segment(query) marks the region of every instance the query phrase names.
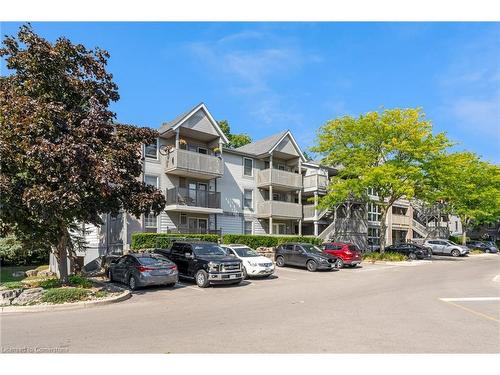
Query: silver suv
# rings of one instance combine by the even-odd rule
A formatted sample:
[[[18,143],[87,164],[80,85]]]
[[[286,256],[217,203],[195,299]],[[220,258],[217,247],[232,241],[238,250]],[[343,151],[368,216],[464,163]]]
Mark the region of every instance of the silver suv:
[[[469,253],[469,248],[465,246],[457,244],[451,241],[442,239],[434,239],[425,241],[424,245],[432,249],[432,255],[450,255],[456,257],[465,255]]]

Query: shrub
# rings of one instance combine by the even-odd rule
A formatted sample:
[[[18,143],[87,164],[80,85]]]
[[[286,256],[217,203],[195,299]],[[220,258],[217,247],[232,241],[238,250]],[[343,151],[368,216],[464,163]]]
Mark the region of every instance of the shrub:
[[[42,264],[47,264],[49,260],[50,248],[47,246],[38,246],[40,247],[29,246],[16,239],[13,235],[0,238],[0,261],[3,266],[37,265]]]
[[[73,286],[87,289],[92,287],[93,283],[89,280],[79,275],[70,275],[69,278],[69,284]]]
[[[213,242],[217,243],[219,240],[219,236],[214,234],[183,234],[151,233],[147,233],[137,232],[132,234],[131,245],[131,249],[136,250],[152,248],[168,248],[172,241],[172,239],[179,238],[184,238],[199,239],[205,241]]]
[[[40,281],[39,281],[32,283],[29,284],[32,286],[38,286],[43,288],[44,289],[50,289],[62,287],[58,279],[54,278],[50,278],[52,279],[48,279]]]
[[[229,234],[225,234],[223,237],[223,244],[242,244],[254,249],[261,247],[276,247],[283,243],[287,242],[291,242],[310,243],[316,245],[320,245],[323,241],[317,237],[295,236],[285,236],[263,235],[251,235]]]
[[[389,252],[379,253],[381,252],[368,252],[363,254],[363,260],[375,262],[373,261],[404,261],[408,259],[405,255],[399,253]]]
[[[74,302],[86,300],[91,292],[85,289],[79,288],[67,287],[69,288],[56,288],[47,290],[42,296],[41,301],[48,303],[59,304],[69,302]]]
[[[99,290],[94,293],[94,297],[97,298],[103,298],[108,296],[110,294],[107,291],[103,290]]]

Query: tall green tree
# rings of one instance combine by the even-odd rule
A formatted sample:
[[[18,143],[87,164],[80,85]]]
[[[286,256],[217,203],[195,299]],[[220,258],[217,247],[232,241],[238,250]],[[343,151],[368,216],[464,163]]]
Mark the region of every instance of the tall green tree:
[[[331,181],[327,194],[319,201],[320,208],[329,208],[350,200],[368,201],[367,189],[371,188],[378,198],[375,202],[380,208],[380,246],[383,253],[386,242],[386,220],[387,214],[397,200],[403,198],[411,199],[416,196],[420,186],[427,175],[426,169],[431,161],[444,152],[450,143],[444,134],[433,135],[432,126],[420,109],[396,109],[384,110],[380,112],[369,112],[356,118],[347,116],[329,121],[318,130],[316,146],[310,149],[323,155],[323,162],[327,165],[338,167],[339,173]]]
[[[438,156],[430,165],[426,190],[426,199],[443,202],[448,212],[459,217],[462,224],[462,244],[466,243],[468,229],[475,225],[500,221],[500,166],[492,164],[482,160],[474,153],[466,152],[458,152]]]
[[[227,120],[222,120],[218,122],[218,123],[221,129],[227,137],[229,141],[229,142],[228,146],[232,148],[237,148],[243,146],[252,142],[252,140],[250,136],[244,133],[236,134],[232,134],[231,131],[230,126]]]
[[[67,258],[73,254],[75,245],[71,233],[79,227],[79,223],[102,224],[101,216],[106,213],[116,215],[123,209],[137,216],[151,211],[157,214],[165,207],[165,199],[160,191],[142,182],[141,144],[153,142],[158,135],[156,131],[127,125],[112,124],[115,114],[109,110],[110,103],[119,100],[118,89],[106,67],[109,54],[98,48],[91,50],[60,37],[54,44],[38,36],[29,25],[21,27],[17,35],[5,37],[0,52],[11,74],[0,78],[0,224],[4,233],[14,233],[19,240],[27,239],[50,244],[58,260],[61,281],[66,284],[68,275]]]

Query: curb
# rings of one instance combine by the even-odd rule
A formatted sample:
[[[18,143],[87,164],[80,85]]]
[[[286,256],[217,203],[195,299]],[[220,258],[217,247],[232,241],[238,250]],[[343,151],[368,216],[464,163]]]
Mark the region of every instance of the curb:
[[[425,264],[430,264],[434,262],[432,260],[428,260],[422,259],[423,260],[411,261],[377,261],[373,262],[367,261],[363,261],[367,264],[384,265],[391,265],[404,266],[408,267],[417,266]]]
[[[125,289],[120,295],[100,300],[78,302],[62,304],[46,305],[20,306],[4,306],[0,307],[0,315],[5,315],[10,314],[35,312],[58,311],[89,308],[111,304],[124,301],[130,298],[132,295],[130,291]]]

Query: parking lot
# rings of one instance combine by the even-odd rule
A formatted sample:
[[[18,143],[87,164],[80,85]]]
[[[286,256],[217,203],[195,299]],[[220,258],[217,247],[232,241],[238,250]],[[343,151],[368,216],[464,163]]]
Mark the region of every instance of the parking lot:
[[[191,353],[287,353],[291,352],[310,353],[470,353],[500,353],[500,261],[500,255],[487,255],[462,258],[436,257],[430,262],[418,261],[401,264],[367,264],[355,269],[312,273],[296,268],[279,268],[271,278],[245,281],[236,286],[221,286],[202,289],[185,280],[172,288],[149,288],[139,290],[127,301],[111,305],[80,310],[7,315],[1,316],[1,348],[25,347],[29,346],[60,348],[71,352],[111,353],[120,352]]]

